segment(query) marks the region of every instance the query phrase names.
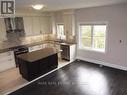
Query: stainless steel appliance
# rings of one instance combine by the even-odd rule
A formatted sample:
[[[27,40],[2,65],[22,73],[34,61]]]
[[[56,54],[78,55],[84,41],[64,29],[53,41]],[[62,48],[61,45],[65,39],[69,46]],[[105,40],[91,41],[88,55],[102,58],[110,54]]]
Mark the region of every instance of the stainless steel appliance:
[[[66,60],[70,61],[70,47],[67,45],[60,45],[61,47],[62,52],[61,53],[61,58]]]
[[[17,46],[19,47],[15,47],[14,50],[15,59],[16,67],[18,67],[18,63],[17,56],[21,54],[29,52],[28,51],[28,47],[24,46]]]

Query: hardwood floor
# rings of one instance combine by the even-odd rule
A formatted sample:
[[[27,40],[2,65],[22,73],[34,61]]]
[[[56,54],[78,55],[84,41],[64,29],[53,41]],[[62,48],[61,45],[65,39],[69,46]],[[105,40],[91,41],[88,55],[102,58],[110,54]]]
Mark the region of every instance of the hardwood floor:
[[[2,94],[12,91],[17,88],[24,84],[28,83],[28,81],[27,81],[23,78],[22,77],[19,73],[19,69],[17,68],[13,68],[11,69],[0,73],[0,95],[4,95]],[[62,60],[59,58],[58,68],[64,67],[63,66],[68,64],[70,62],[63,60]]]
[[[111,68],[108,67],[104,67],[100,68],[99,65],[93,64],[88,62],[80,61],[76,61],[72,63],[50,74],[20,89],[8,95],[127,95],[127,72]]]
[[[18,68],[14,68],[9,70],[8,70],[1,73],[0,74],[0,95],[2,95],[7,92],[11,90],[11,89],[15,89],[14,88],[23,84],[27,83],[27,81],[21,77],[21,74],[20,76]]]

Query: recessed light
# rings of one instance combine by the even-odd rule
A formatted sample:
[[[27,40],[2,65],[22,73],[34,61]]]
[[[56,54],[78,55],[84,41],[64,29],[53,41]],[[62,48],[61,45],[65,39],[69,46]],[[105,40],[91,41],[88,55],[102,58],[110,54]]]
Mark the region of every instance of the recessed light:
[[[32,5],[33,8],[37,10],[40,10],[45,6],[41,4],[35,4],[37,5]]]

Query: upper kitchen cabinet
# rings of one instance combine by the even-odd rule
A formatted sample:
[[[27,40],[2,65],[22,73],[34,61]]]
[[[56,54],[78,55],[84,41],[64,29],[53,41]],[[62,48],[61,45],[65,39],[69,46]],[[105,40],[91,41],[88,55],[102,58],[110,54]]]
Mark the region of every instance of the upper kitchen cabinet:
[[[44,34],[51,34],[52,33],[51,30],[51,17],[47,16],[43,17],[40,17],[40,23],[41,27],[40,25],[41,29],[41,33]]]
[[[27,17],[23,17],[24,21],[25,33],[26,36],[32,36],[41,34],[40,25],[40,17],[35,16],[37,17],[31,16]]]
[[[33,18],[32,22],[33,20],[33,31],[34,35],[40,35],[41,33],[41,24],[40,17],[31,17]]]
[[[24,23],[25,35],[26,36],[32,36],[34,34],[33,31],[33,24],[31,23],[33,23],[32,19],[34,18],[31,17],[23,17]]]
[[[0,41],[3,41],[7,39],[6,36],[6,30],[4,20],[4,18],[0,18]]]
[[[73,36],[75,35],[75,20],[74,11],[65,11],[63,14],[64,28],[66,36],[70,35]]]
[[[31,17],[23,17],[24,21],[25,32],[26,36],[30,36],[44,34],[50,34],[51,32],[51,26],[50,22],[51,24],[50,17],[46,16],[48,17],[40,16],[33,16]]]

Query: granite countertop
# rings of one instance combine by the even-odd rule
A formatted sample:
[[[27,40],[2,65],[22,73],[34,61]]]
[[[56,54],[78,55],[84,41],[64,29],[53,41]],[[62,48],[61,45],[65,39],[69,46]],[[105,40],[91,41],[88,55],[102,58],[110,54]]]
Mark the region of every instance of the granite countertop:
[[[0,44],[0,53],[5,52],[10,50],[14,50],[16,47],[20,46],[24,46],[28,47],[41,44],[48,43],[48,41],[37,41],[39,42],[28,43],[24,44],[26,43],[19,43],[21,42],[18,43],[8,42]]]
[[[41,41],[41,42],[32,43],[26,44],[21,44],[19,43],[15,44],[17,43],[13,44],[14,43],[10,44],[12,43],[6,44],[8,43],[4,44],[0,44],[0,53],[5,52],[10,50],[14,50],[16,47],[21,46],[25,46],[29,47],[35,45],[46,43],[45,41]]]
[[[57,51],[52,48],[46,48],[39,50],[35,51],[22,54],[17,57],[19,58],[29,62],[33,62],[43,58],[45,58],[49,56],[57,53]]]
[[[75,44],[77,43],[60,43],[60,45],[65,45],[70,46]]]
[[[24,46],[28,47],[37,45],[49,43],[61,45],[72,45],[77,43],[69,43],[65,42],[61,43],[58,41],[50,40],[46,40],[42,41],[36,40],[37,41],[29,42],[23,42],[19,41],[13,42],[9,42],[9,41],[1,43],[0,41],[0,53],[10,51],[8,50],[13,50],[17,47],[20,46]]]

